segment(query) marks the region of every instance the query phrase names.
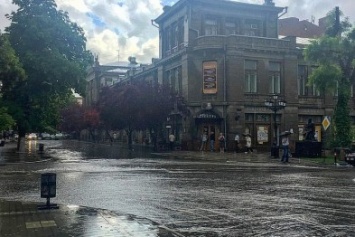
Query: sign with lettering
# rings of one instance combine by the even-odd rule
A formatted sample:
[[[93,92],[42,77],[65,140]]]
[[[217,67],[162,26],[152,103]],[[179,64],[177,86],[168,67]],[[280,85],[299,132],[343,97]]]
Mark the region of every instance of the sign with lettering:
[[[213,61],[209,61],[211,62],[204,62],[203,65],[203,93],[206,94],[213,94],[217,93],[217,62]]]

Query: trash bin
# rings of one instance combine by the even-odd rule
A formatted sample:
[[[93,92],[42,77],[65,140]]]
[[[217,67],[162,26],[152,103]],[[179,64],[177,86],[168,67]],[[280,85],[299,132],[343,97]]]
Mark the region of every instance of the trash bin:
[[[41,198],[47,198],[46,205],[38,205],[38,209],[40,210],[49,209],[57,209],[59,208],[57,204],[51,204],[50,202],[50,198],[56,197],[56,174],[54,173],[45,173],[41,175]]]
[[[271,147],[271,156],[275,158],[279,158],[279,146],[275,146],[277,145]]]
[[[39,144],[39,152],[42,153],[44,152],[44,144],[40,143]]]
[[[41,197],[44,198],[49,198],[56,197],[56,174],[54,173],[45,173],[41,175]]]

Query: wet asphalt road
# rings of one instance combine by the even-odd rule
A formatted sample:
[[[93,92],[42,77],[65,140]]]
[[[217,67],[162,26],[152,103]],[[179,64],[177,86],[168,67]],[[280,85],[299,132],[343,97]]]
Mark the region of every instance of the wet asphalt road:
[[[147,218],[162,224],[187,236],[355,236],[355,169],[349,168],[303,166],[292,163],[288,166],[277,163],[261,163],[239,162],[235,160],[210,162],[212,161],[183,160],[172,157],[163,157],[153,156],[146,152],[138,150],[130,154],[125,149],[103,145],[86,144],[69,141],[62,142],[53,141],[44,143],[46,148],[53,147],[48,151],[55,159],[54,161],[34,164],[17,164],[0,166],[0,198],[27,201],[42,201],[39,196],[39,186],[40,174],[47,172],[57,172],[57,196],[52,202],[64,204],[74,204],[107,209],[131,214]]]

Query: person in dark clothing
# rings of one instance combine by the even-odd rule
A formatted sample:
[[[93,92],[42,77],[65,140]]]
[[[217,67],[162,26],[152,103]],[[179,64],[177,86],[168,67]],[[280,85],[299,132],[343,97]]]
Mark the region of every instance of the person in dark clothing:
[[[312,119],[308,119],[308,124],[306,126],[306,133],[305,140],[308,141],[313,141],[317,140],[315,138],[315,126],[313,122],[312,123]]]
[[[210,148],[211,152],[214,151],[215,136],[215,133],[213,132],[211,132],[209,137],[210,141]]]
[[[223,134],[224,133],[220,133],[219,137],[218,138],[220,150],[221,153],[224,153],[225,145],[225,138]]]

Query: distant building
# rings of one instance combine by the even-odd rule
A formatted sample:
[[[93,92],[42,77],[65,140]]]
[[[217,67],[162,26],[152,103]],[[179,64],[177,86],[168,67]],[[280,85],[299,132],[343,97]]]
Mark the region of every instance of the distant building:
[[[326,28],[326,24],[325,23],[326,17],[319,19],[319,24],[317,25],[307,20],[301,20],[301,22],[298,18],[294,17],[290,17],[288,18],[279,19],[278,23],[279,35],[282,36],[293,36],[303,38],[317,38],[323,35],[324,35]]]
[[[139,66],[136,61],[135,57],[130,57],[128,62],[115,62],[103,65],[100,65],[98,57],[96,57],[94,65],[87,70],[87,76],[86,78],[87,84],[85,102],[85,104],[89,105],[93,104],[98,101],[100,91],[102,87],[111,86],[122,81],[125,78],[127,78],[128,74],[131,73]]]

